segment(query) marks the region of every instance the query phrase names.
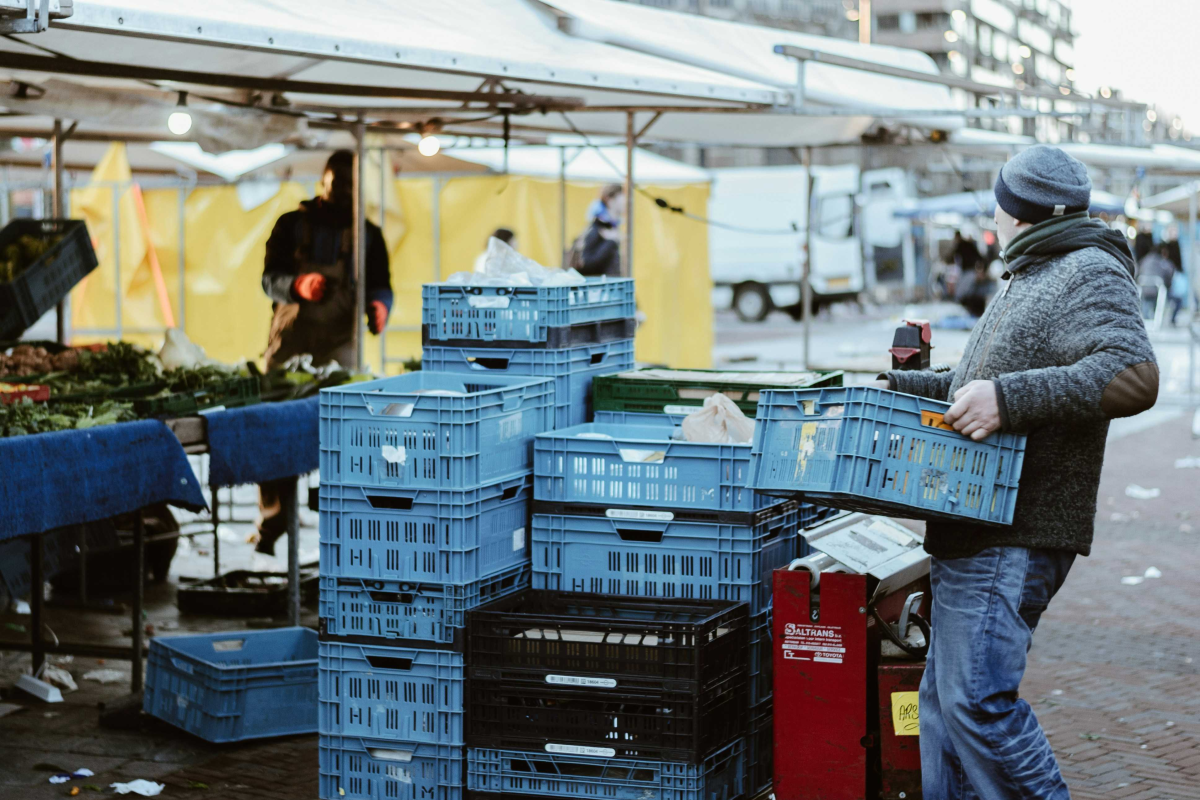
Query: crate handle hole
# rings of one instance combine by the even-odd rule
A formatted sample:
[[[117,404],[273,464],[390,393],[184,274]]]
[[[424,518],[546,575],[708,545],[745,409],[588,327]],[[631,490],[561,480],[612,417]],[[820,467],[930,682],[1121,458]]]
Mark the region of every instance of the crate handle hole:
[[[414,502],[413,498],[405,497],[399,497],[380,495],[367,495],[366,499],[372,508],[392,510],[411,510]]]
[[[372,602],[394,604],[411,605],[414,601],[415,595],[411,593],[379,592],[368,592]]]
[[[385,761],[403,762],[407,763],[412,761],[413,751],[408,751],[392,750],[376,748],[369,748],[368,753],[373,759]]]
[[[373,668],[406,671],[411,671],[413,664],[413,659],[409,658],[377,656],[367,656],[366,659]]]
[[[595,365],[602,363],[606,357],[606,353],[593,353],[590,358],[590,364]]]
[[[488,370],[503,371],[508,369],[510,359],[495,357],[486,357],[480,358],[477,357],[468,359],[475,369],[484,370]]]
[[[621,540],[625,541],[647,543],[661,543],[663,536],[663,532],[659,531],[624,529],[618,528],[617,532]]]
[[[234,652],[242,650],[245,643],[245,639],[231,639],[229,640],[220,640],[211,642],[214,652]]]
[[[521,487],[518,484],[510,487],[505,488],[502,493],[501,500],[503,501],[512,499],[516,497]]]
[[[415,407],[415,403],[389,403],[382,411],[382,416],[388,416],[404,418],[411,417]]]
[[[816,413],[816,401],[812,400],[802,400],[801,403],[802,410],[805,415],[812,415]]]

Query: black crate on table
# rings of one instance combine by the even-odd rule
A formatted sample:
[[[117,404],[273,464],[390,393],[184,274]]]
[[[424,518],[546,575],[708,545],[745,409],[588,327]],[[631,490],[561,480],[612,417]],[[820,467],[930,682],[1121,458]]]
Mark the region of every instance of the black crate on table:
[[[96,268],[98,261],[86,225],[82,220],[60,219],[35,220],[19,219],[8,223],[0,232],[0,257],[4,257],[6,249],[25,236],[44,241],[57,237],[61,238],[11,281],[0,282],[0,339],[15,338],[51,309],[81,280]]]
[[[524,591],[477,608],[468,614],[467,629],[470,676],[483,679],[538,683],[559,687],[593,687],[697,693],[743,672],[750,621],[745,603],[630,597],[554,591]]]

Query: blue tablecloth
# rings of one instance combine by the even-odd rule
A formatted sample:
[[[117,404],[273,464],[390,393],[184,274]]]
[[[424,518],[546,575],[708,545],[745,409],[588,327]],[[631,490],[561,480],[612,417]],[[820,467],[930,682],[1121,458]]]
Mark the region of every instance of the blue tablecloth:
[[[0,439],[0,540],[127,513],[155,503],[166,502],[196,511],[207,507],[199,483],[176,436],[160,421],[148,420],[77,430]]]
[[[210,483],[215,486],[228,486],[269,481],[274,479],[301,475],[317,469],[319,457],[318,419],[319,415],[318,397],[300,400],[261,404],[215,412],[207,415],[207,435],[210,457]]]

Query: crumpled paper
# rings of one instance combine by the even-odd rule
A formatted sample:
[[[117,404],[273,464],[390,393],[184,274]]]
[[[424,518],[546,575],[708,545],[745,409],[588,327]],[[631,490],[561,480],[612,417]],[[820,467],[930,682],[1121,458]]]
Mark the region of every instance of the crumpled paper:
[[[481,286],[508,286],[545,287],[583,285],[587,281],[577,270],[548,268],[519,253],[509,245],[492,236],[489,240],[483,272],[457,272],[448,277],[444,283],[451,284]]]
[[[691,414],[682,421],[682,432],[685,440],[692,442],[699,442],[729,444],[748,444],[753,438],[755,421],[746,417],[739,407],[726,395],[718,393],[706,398],[702,409]]]
[[[110,788],[117,794],[135,794],[146,797],[151,797],[159,795],[165,787],[165,785],[142,779],[138,779],[127,783],[114,783],[110,784]]]

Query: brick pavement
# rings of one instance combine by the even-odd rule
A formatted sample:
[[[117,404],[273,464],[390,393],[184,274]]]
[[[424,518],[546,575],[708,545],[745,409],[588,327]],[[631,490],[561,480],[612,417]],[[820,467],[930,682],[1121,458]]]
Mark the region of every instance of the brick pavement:
[[[1077,561],[1064,587],[1044,617],[1037,632],[1022,695],[1031,702],[1048,734],[1075,800],[1200,800],[1200,595],[1200,470],[1174,469],[1174,459],[1200,454],[1200,443],[1190,438],[1190,414],[1111,443],[1108,447],[1093,555]],[[1162,490],[1160,498],[1139,501],[1124,495],[1129,484]],[[1162,570],[1162,577],[1131,586],[1120,583],[1124,576],[1143,576],[1150,565]]]

